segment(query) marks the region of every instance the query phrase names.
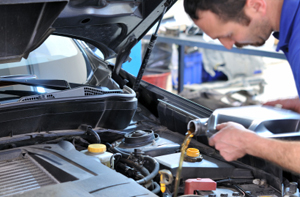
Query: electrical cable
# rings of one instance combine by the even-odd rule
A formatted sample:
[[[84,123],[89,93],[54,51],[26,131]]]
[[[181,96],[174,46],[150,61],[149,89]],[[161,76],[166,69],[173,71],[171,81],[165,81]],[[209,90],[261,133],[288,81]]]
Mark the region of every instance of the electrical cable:
[[[239,184],[244,183],[252,183],[253,181],[253,179],[235,179],[227,178],[229,179],[225,179],[217,181],[215,182],[219,185],[222,184],[226,184],[226,186],[230,186],[234,188],[244,196],[242,197],[246,196],[247,197],[251,197],[251,195],[250,195],[243,190],[243,189],[236,184],[241,183]]]

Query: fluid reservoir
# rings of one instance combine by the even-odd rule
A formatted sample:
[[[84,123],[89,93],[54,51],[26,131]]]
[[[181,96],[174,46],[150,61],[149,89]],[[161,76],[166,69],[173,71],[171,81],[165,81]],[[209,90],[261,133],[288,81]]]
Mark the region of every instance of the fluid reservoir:
[[[91,144],[87,147],[89,148],[86,150],[80,151],[87,155],[92,156],[96,158],[103,164],[109,167],[111,167],[110,161],[113,154],[109,152],[106,152],[106,145],[102,144]],[[113,163],[113,160],[112,161]]]
[[[201,155],[199,150],[195,148],[188,148],[186,151],[186,153],[184,157],[184,161],[191,162],[198,162],[202,161],[203,158],[202,155]]]

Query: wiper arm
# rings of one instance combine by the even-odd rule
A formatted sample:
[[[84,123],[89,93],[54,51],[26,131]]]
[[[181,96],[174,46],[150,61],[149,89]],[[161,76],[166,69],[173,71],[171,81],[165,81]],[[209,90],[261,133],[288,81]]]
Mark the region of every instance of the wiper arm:
[[[35,79],[23,79],[11,77],[12,78],[7,77],[9,78],[4,77],[3,79],[1,76],[0,81],[0,87],[6,86],[17,85],[37,86],[41,86],[42,87],[51,89],[60,90],[70,89],[70,86],[68,82],[64,80],[53,80]]]
[[[5,91],[0,91],[0,94],[3,94],[16,96],[18,97],[29,96],[43,94],[38,92],[32,91],[16,90],[3,90]]]

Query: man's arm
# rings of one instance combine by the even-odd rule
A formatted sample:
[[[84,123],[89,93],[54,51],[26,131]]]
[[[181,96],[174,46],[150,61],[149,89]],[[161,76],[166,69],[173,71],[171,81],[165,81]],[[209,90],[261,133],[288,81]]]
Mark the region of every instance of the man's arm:
[[[241,125],[233,122],[229,122],[227,123],[223,123],[217,126],[218,132],[209,139],[209,144],[219,150],[224,159],[228,161],[232,161],[242,157],[246,154],[252,155],[258,157],[265,159],[277,164],[282,167],[291,171],[298,173],[300,173],[300,142],[292,141],[284,141],[265,138],[258,135],[252,131],[245,128]]]

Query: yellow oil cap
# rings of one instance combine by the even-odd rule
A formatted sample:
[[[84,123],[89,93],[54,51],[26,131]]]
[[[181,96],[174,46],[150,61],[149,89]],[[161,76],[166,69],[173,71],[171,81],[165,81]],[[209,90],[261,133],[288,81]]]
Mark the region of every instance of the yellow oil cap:
[[[88,147],[88,151],[92,153],[102,153],[106,151],[106,145],[102,144],[90,144]]]
[[[200,153],[198,149],[194,148],[188,148],[186,152],[186,155],[190,157],[199,157]]]

